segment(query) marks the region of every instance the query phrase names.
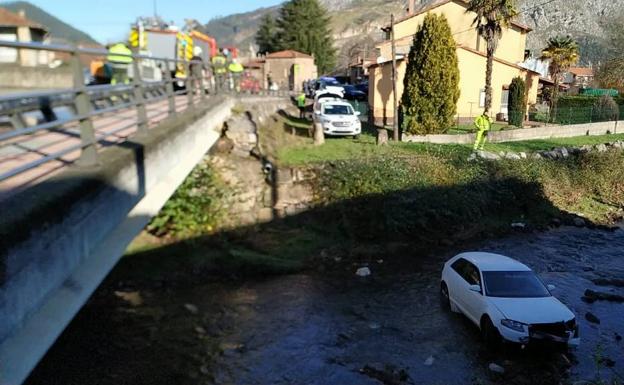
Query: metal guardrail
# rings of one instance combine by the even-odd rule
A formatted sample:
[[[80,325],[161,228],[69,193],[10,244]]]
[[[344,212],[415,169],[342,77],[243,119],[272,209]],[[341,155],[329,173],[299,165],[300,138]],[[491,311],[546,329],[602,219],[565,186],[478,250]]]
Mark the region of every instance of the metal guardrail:
[[[138,54],[127,55],[114,54],[118,56],[132,57],[132,78],[129,84],[86,85],[84,67],[80,59],[82,55],[106,57],[109,51],[101,49],[82,48],[64,45],[0,41],[0,47],[41,51],[61,52],[70,55],[69,62],[73,79],[73,87],[51,91],[20,93],[0,96],[0,119],[11,124],[11,129],[0,133],[0,149],[23,136],[42,131],[64,132],[69,126],[78,124],[80,144],[74,144],[52,153],[45,153],[39,158],[20,165],[9,170],[0,169],[0,182],[13,177],[47,162],[60,159],[69,153],[80,150],[79,164],[85,166],[97,165],[98,159],[98,142],[123,130],[136,126],[139,133],[147,130],[150,120],[164,115],[173,116],[180,111],[177,105],[180,95],[187,95],[186,108],[193,108],[200,101],[205,101],[208,94],[224,92],[229,93],[229,85],[223,77],[214,77],[208,63],[156,57]],[[104,133],[97,133],[94,127],[94,119],[128,110],[134,110],[136,117],[132,123]],[[142,78],[144,69],[141,64],[143,60],[158,64],[163,73],[162,81],[152,81]],[[148,105],[167,100],[167,110],[148,118]],[[28,125],[23,116],[36,111],[42,117],[44,122]],[[171,70],[180,64],[184,66],[186,78],[175,78]],[[63,118],[58,117],[55,110],[60,107],[70,108],[71,116]],[[261,92],[261,95],[271,95],[286,96],[293,93],[283,92]],[[200,74],[191,67],[198,64],[203,68]],[[180,87],[176,91],[176,84]]]

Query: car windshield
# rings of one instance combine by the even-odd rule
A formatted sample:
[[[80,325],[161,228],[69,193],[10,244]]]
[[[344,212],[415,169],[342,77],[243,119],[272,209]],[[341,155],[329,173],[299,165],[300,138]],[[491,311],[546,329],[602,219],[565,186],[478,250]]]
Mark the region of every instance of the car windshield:
[[[484,271],[483,276],[485,284],[486,295],[490,297],[517,298],[534,298],[549,297],[551,295],[545,286],[533,271]]]
[[[324,113],[327,115],[352,115],[353,113],[351,106],[343,105],[325,105],[324,108]]]

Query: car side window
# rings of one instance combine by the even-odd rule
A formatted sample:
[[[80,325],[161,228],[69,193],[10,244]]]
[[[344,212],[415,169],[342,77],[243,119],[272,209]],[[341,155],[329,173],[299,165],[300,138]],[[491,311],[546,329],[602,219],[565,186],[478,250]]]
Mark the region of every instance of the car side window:
[[[481,286],[480,274],[479,273],[478,269],[473,264],[469,263],[467,263],[465,268],[464,270],[464,274],[462,275],[467,282],[471,285],[477,285]]]
[[[461,276],[463,277],[463,274],[467,261],[462,258],[460,258],[451,265],[451,268]]]
[[[480,285],[480,275],[478,269],[471,263],[462,258],[461,258],[454,262],[451,266],[463,279],[471,285]]]

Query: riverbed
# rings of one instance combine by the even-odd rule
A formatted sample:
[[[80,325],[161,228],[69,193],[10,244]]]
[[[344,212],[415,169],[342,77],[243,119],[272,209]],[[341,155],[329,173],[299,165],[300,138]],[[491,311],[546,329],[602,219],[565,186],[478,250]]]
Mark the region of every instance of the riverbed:
[[[617,379],[624,371],[624,303],[604,301],[586,302],[581,299],[587,289],[624,296],[624,288],[608,284],[612,278],[624,279],[624,230],[607,231],[584,228],[562,227],[544,232],[520,233],[499,239],[470,244],[465,249],[502,253],[522,261],[538,272],[546,283],[557,285],[553,294],[576,313],[582,340],[579,349],[568,351],[538,348],[521,349],[506,347],[496,353],[486,350],[480,340],[477,328],[463,317],[446,311],[440,303],[438,292],[440,271],[444,261],[463,249],[404,259],[411,261],[403,265],[383,254],[369,263],[371,275],[365,278],[357,277],[355,271],[360,265],[344,264],[340,256],[332,256],[324,269],[307,274],[268,277],[263,279],[229,281],[207,277],[200,283],[170,285],[165,282],[144,287],[130,279],[102,285],[29,378],[27,384],[416,384],[553,384],[599,379]],[[588,322],[586,313],[594,315],[601,323]],[[491,371],[492,364],[497,364],[505,373]],[[331,258],[342,273],[332,272]],[[600,286],[591,281],[597,278],[605,279]]]

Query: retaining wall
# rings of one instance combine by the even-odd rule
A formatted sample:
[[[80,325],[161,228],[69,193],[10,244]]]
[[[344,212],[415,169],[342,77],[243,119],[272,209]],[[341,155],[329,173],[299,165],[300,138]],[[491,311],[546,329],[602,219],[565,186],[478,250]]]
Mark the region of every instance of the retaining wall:
[[[493,143],[542,139],[570,137],[589,135],[601,135],[618,133],[618,130],[624,133],[624,121],[612,121],[605,122],[560,126],[552,125],[540,127],[499,131],[491,132],[488,137],[488,141]],[[403,135],[402,141],[409,142],[443,144],[472,144],[475,140],[475,134],[462,134],[460,135],[426,135],[422,136],[414,135]]]

